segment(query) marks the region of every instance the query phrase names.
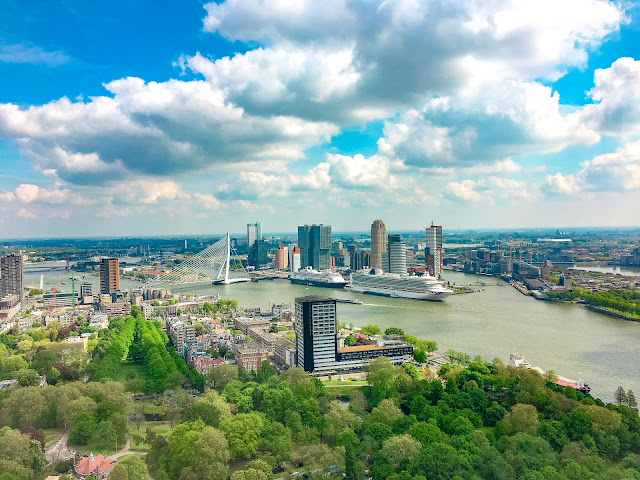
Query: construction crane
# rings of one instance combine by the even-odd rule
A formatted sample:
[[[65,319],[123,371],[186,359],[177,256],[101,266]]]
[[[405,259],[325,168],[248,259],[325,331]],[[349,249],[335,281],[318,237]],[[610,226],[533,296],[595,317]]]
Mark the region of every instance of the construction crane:
[[[72,308],[74,312],[75,310],[76,304],[75,285],[75,279],[76,281],[74,274],[72,273],[70,277],[69,277],[72,282]]]

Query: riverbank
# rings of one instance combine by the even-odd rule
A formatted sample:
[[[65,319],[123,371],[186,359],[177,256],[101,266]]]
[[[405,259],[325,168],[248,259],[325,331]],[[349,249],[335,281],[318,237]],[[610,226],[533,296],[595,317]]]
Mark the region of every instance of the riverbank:
[[[585,304],[583,305],[589,310],[602,314],[612,317],[635,322],[640,322],[640,318],[628,316],[618,312],[614,311],[601,307]],[[567,301],[563,303],[568,303]]]

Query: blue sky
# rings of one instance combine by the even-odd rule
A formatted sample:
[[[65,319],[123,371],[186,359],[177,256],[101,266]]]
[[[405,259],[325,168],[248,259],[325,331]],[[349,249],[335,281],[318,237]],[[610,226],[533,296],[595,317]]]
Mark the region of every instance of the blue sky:
[[[213,3],[194,1],[29,2],[0,0],[0,237],[215,233],[241,230],[249,220],[261,219],[265,231],[293,231],[298,223],[331,223],[336,230],[366,230],[373,219],[382,218],[390,229],[420,229],[433,220],[451,228],[599,226],[638,225],[640,196],[640,27],[637,5],[594,0],[469,2],[357,1],[318,2],[301,0],[287,6],[274,0],[229,0]]]

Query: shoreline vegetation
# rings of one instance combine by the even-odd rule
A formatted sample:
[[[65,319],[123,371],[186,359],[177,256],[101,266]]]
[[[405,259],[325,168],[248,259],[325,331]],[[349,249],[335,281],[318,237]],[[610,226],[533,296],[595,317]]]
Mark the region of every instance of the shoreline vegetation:
[[[91,362],[87,355],[71,365],[66,365],[54,333],[38,334],[43,327],[18,336],[0,334],[0,375],[20,379],[17,386],[0,390],[0,476],[3,480],[44,479],[48,474],[68,474],[72,461],[61,458],[45,461],[44,443],[51,445],[53,433],[67,432],[74,450],[112,455],[138,453],[120,457],[110,477],[117,480],[196,480],[202,478],[218,480],[270,480],[296,478],[322,479],[337,476],[351,480],[502,479],[548,480],[599,479],[640,479],[640,419],[634,394],[619,387],[611,404],[567,387],[559,387],[535,371],[517,368],[452,350],[436,356],[437,343],[410,336],[398,328],[387,329],[384,334],[401,336],[415,347],[414,358],[419,366],[438,356],[449,361],[420,370],[412,363],[394,366],[385,356],[369,362],[362,380],[323,382],[296,367],[280,373],[266,360],[256,372],[224,363],[204,375],[189,369],[172,348],[159,322],[147,321],[138,311],[136,317],[115,318],[91,346]],[[37,373],[55,369],[63,372],[53,384],[38,386]],[[359,330],[369,334],[383,333],[373,324]]]
[[[595,312],[614,317],[636,322],[640,321],[640,292],[615,289],[597,292],[592,292],[588,290],[576,287],[572,291],[564,292],[551,292],[548,294],[550,301],[557,301],[567,303],[580,303],[590,310]]]
[[[640,322],[640,292],[631,290],[613,289],[596,292],[592,292],[586,289],[578,287],[573,287],[572,291],[560,292],[548,292],[546,298],[541,298],[535,297],[536,299],[557,302],[579,304],[583,305],[593,312],[629,321]],[[509,282],[509,284],[525,296],[529,296],[530,292],[527,289],[516,282]],[[470,272],[459,272],[469,275],[474,275],[486,277],[487,275]]]

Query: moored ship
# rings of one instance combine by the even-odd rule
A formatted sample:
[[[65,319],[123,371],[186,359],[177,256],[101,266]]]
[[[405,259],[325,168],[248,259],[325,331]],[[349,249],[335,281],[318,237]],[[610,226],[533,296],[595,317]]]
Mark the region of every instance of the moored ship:
[[[291,273],[289,280],[295,284],[299,284],[311,286],[331,288],[344,288],[348,282],[340,274],[331,272],[323,272],[315,270],[309,266],[296,272]]]
[[[589,385],[581,380],[574,380],[554,374],[550,381],[557,386],[565,388],[566,387],[570,387],[584,394],[589,394],[591,389]],[[534,370],[544,376],[546,372],[542,368],[535,366],[531,366],[531,364],[525,360],[523,355],[515,353],[510,355],[510,364],[511,366]]]
[[[442,301],[454,292],[445,286],[443,281],[428,275],[419,276],[413,275],[403,275],[386,273],[382,273],[374,269],[369,272],[352,273],[350,281],[352,291],[361,293],[408,299],[434,301]]]

